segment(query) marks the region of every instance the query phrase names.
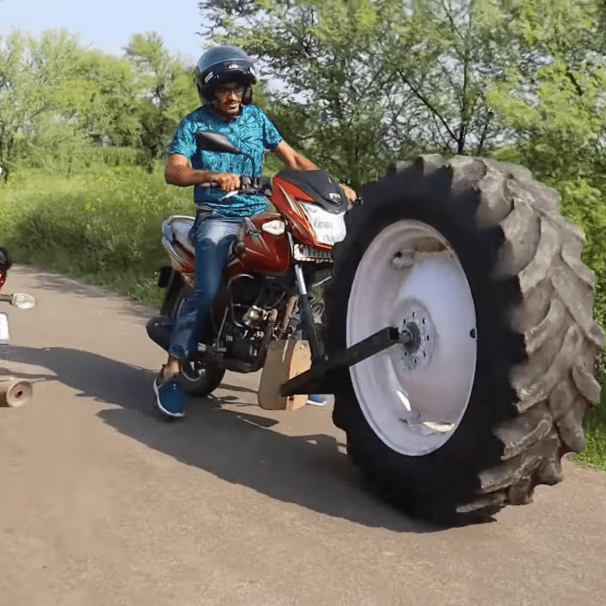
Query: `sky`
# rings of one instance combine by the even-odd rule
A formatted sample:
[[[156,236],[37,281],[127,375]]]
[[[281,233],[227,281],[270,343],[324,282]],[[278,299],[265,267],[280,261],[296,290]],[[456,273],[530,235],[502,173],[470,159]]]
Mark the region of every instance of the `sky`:
[[[0,0],[0,36],[4,36],[14,28],[36,35],[46,29],[67,29],[70,33],[78,34],[83,45],[120,56],[131,35],[154,30],[161,35],[168,50],[173,54],[179,54],[186,64],[193,65],[202,53],[203,38],[195,33],[202,30],[202,19],[197,6],[197,0]]]

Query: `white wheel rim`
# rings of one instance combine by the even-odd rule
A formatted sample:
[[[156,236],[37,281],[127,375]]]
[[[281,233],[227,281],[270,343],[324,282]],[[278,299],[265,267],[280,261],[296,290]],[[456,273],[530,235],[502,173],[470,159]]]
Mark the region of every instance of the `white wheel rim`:
[[[346,341],[350,346],[388,326],[403,328],[405,324],[416,333],[415,343],[407,346],[397,344],[351,367],[350,372],[355,393],[366,420],[384,443],[392,449],[404,455],[419,456],[432,452],[443,446],[455,432],[466,410],[474,381],[477,353],[476,316],[471,289],[457,255],[444,237],[427,224],[412,220],[402,220],[387,227],[374,239],[364,254],[356,271],[348,303]]]

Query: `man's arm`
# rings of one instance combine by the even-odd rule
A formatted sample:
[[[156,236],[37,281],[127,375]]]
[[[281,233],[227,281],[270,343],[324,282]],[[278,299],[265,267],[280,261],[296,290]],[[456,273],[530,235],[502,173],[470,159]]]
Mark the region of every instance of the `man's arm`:
[[[165,181],[170,184],[181,186],[199,185],[204,183],[217,182],[222,190],[227,191],[235,190],[240,188],[240,176],[230,173],[222,173],[211,171],[193,169],[190,165],[189,160],[186,156],[179,154],[171,154],[168,159],[165,171]]]
[[[296,152],[287,142],[283,140],[272,150],[290,169],[307,170],[313,170],[317,169],[316,165],[302,155]]]

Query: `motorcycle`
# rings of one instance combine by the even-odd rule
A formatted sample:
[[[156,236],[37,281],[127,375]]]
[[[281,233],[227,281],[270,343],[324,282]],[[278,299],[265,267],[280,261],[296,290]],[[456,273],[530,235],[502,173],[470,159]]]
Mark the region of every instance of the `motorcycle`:
[[[257,397],[262,408],[291,410],[303,405],[309,393],[334,394],[333,423],[345,432],[348,454],[378,494],[407,513],[434,522],[454,524],[486,520],[506,506],[530,503],[536,486],[557,484],[562,479],[561,456],[583,449],[583,415],[601,400],[595,368],[605,339],[592,317],[593,277],[582,261],[582,233],[559,214],[557,192],[537,181],[521,166],[487,159],[456,156],[448,161],[434,154],[394,165],[387,175],[364,186],[360,203],[349,207],[338,185],[323,171],[282,171],[272,179],[244,177],[242,191],[267,192],[275,210],[244,220],[229,254],[222,290],[203,329],[197,354],[184,368],[181,379],[187,392],[206,396],[219,385],[226,369],[248,373],[263,369]],[[164,222],[162,239],[171,263],[160,271],[159,285],[167,290],[161,314],[147,324],[148,335],[166,350],[172,321],[193,285],[194,249],[188,238],[193,217],[171,217]],[[198,147],[226,153],[243,153],[221,134],[198,133]],[[322,323],[316,323],[310,293],[322,270],[330,274],[323,296]],[[297,313],[303,322],[304,340],[297,338]]]
[[[13,408],[21,406],[31,399],[32,391],[32,386],[29,381],[21,380],[11,376],[6,376],[0,375],[0,406]],[[29,309],[35,306],[35,299],[31,295],[20,293],[8,295],[0,293],[0,302],[8,303],[20,309]],[[8,255],[6,249],[0,247],[0,292],[6,281],[7,274],[12,264]],[[10,331],[8,314],[0,311],[0,345],[10,343]]]
[[[285,170],[272,179],[242,175],[240,192],[258,194],[270,191],[269,200],[276,210],[244,219],[228,255],[223,286],[201,335],[199,349],[190,362],[184,365],[180,379],[185,390],[192,395],[207,396],[219,385],[226,370],[249,373],[269,366],[275,371],[262,374],[259,402],[264,409],[297,408],[305,402],[304,394],[281,396],[278,392],[277,378],[307,369],[312,361],[320,359],[322,348],[317,329],[322,312],[322,301],[310,299],[310,294],[327,278],[333,263],[332,246],[345,237],[344,216],[350,206],[339,185],[324,171]],[[162,268],[159,283],[166,291],[161,318],[152,318],[147,327],[149,336],[165,350],[168,345],[171,323],[194,284],[194,248],[188,235],[195,218],[186,216],[171,216],[162,224],[162,242],[169,256],[170,265]],[[243,153],[225,137],[205,131],[197,134],[199,147],[227,153]],[[294,334],[302,329],[307,340],[292,341]],[[277,359],[282,359],[283,373],[275,373]],[[226,198],[238,192],[228,192]]]

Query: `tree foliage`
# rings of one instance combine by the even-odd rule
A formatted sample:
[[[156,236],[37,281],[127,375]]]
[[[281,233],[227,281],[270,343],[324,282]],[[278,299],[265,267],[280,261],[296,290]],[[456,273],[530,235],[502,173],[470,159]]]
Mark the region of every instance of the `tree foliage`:
[[[141,148],[143,157],[143,163],[151,170],[153,162],[165,156],[167,147],[172,137],[176,125],[182,117],[197,107],[199,102],[194,84],[193,70],[188,68],[178,59],[172,56],[165,48],[162,38],[155,32],[134,35],[126,48],[126,55],[136,70],[140,87],[143,93],[140,103]]]
[[[153,33],[132,36],[123,59],[81,46],[77,37],[66,32],[48,30],[38,38],[15,31],[0,40],[0,165],[4,181],[8,180],[16,160],[20,159],[34,166],[50,166],[69,173],[101,158],[132,161],[134,155],[126,150],[137,150],[138,162],[150,168],[154,162],[166,156],[168,143],[179,119],[199,104],[190,69],[166,50],[160,36]],[[111,155],[107,151],[108,147],[116,150]]]
[[[4,38],[0,38],[0,164],[3,180],[7,181],[11,172],[16,144],[19,138],[32,131],[35,122],[41,115],[54,109],[59,91],[69,78],[72,70],[73,60],[78,51],[77,39],[64,32],[47,31],[38,39],[14,31]]]
[[[489,80],[495,75],[499,46],[489,41],[505,20],[505,10],[498,5],[489,11],[483,9],[484,4],[462,1],[426,0],[422,2],[403,2],[399,0],[300,0],[209,0],[200,4],[209,35],[214,41],[238,44],[259,59],[266,75],[284,86],[275,97],[274,114],[284,132],[303,149],[315,152],[316,160],[355,186],[384,169],[389,159],[422,150],[432,150],[450,153],[482,153],[495,133],[494,114],[486,99]]]
[[[483,0],[208,0],[199,3],[207,28],[205,34],[214,41],[237,44],[259,59],[264,75],[279,84],[272,110],[286,136],[320,162],[356,186],[384,168],[388,160],[421,150],[486,155],[505,144],[528,142],[532,131],[542,139],[548,129],[554,136],[563,124],[567,138],[590,137],[599,114],[603,84],[602,64],[596,41],[602,37],[597,29],[595,3],[588,0],[530,0],[526,2]],[[532,109],[532,121],[525,119]]]
[[[266,77],[281,84],[274,96],[272,111],[284,134],[321,164],[355,186],[383,171],[390,159],[424,150],[452,153],[483,153],[499,129],[487,99],[488,86],[498,73],[497,64],[506,62],[495,35],[507,17],[500,4],[489,11],[479,2],[432,0],[404,2],[400,0],[208,0],[199,4],[208,28],[206,34],[216,42],[237,44],[259,59]]]
[[[593,172],[595,159],[604,157],[606,60],[600,51],[601,39],[595,5],[587,1],[571,2],[561,0],[551,3],[535,0],[528,0],[514,10],[515,18],[508,26],[513,34],[508,56],[509,61],[502,71],[503,76],[491,85],[489,101],[511,129],[509,137],[515,144],[521,159],[531,162],[532,168],[544,175],[550,174],[568,178],[582,173]]]
[[[215,31],[214,40],[236,44],[261,59],[261,74],[283,84],[278,90],[274,90],[268,109],[286,139],[293,142],[316,162],[357,187],[372,174],[376,174],[393,153],[394,145],[399,148],[407,142],[414,145],[398,117],[405,100],[396,94],[394,78],[385,72],[382,60],[373,47],[379,22],[366,1],[353,10],[342,1],[328,0],[322,3],[290,2],[284,0],[250,1],[221,0],[201,3],[209,30]]]

